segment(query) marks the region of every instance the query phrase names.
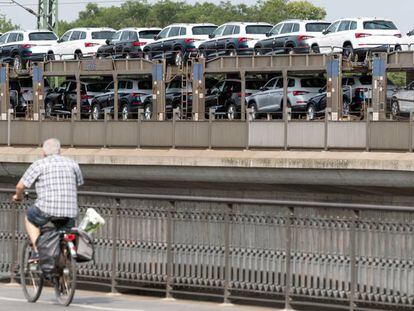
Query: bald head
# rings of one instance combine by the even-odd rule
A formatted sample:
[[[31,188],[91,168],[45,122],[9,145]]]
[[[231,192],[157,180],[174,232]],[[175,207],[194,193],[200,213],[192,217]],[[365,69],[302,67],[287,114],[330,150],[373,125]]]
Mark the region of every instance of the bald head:
[[[60,149],[61,147],[60,142],[58,139],[52,138],[45,141],[44,140],[43,147],[43,152],[45,156],[56,155],[60,154]]]

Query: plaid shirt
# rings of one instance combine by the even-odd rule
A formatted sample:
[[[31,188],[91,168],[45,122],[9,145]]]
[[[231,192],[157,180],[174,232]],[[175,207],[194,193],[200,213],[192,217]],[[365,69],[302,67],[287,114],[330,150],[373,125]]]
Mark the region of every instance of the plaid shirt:
[[[78,214],[77,195],[77,186],[83,185],[83,179],[81,171],[78,164],[71,159],[58,155],[52,155],[44,158],[33,163],[26,171],[21,180],[26,187],[30,188],[35,181],[36,187],[37,199],[35,205],[42,211],[50,216],[75,218]]]

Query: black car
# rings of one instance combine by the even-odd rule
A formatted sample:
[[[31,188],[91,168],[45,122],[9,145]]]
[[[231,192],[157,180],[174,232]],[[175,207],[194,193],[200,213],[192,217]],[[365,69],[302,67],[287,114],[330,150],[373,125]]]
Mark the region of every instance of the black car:
[[[327,95],[326,86],[320,90],[320,94],[317,95],[309,100],[307,104],[307,117],[309,120],[313,120],[320,116],[324,116],[327,103]],[[343,114],[347,115],[348,114],[356,109],[354,106],[356,104],[352,100],[351,89],[348,87],[343,87]]]
[[[216,113],[224,115],[229,119],[235,119],[240,115],[241,109],[241,80],[237,79],[226,79],[219,82],[209,90],[208,88],[205,98],[206,115],[208,114],[210,108],[215,109]],[[247,79],[246,83],[245,98],[259,91],[266,81],[259,79]]]
[[[323,21],[311,21],[289,20],[288,21],[284,21],[275,25],[267,35],[267,38],[260,40],[256,43],[254,48],[256,54],[273,54],[296,53],[310,53],[310,47],[308,43],[308,40],[321,35],[323,30],[329,27],[330,23]]]
[[[273,25],[266,23],[258,23],[232,22],[224,24],[219,27],[209,36],[210,40],[205,41],[200,44],[198,49],[200,54],[207,58],[211,56],[222,55],[244,55],[253,53],[254,43],[258,40],[265,38],[265,36],[271,29]]]
[[[77,89],[75,80],[66,80],[60,84],[60,86],[49,92],[45,98],[45,112],[47,118],[53,115],[70,116],[73,108],[77,107]],[[93,79],[81,81],[81,115],[85,117],[89,116],[91,112],[91,104],[94,97],[103,93],[108,83],[107,81]]]
[[[144,101],[152,92],[152,80],[147,78],[138,80],[130,79],[123,79],[118,81],[118,96],[119,114],[121,118],[125,120],[133,117],[137,117],[138,109],[143,108]],[[114,82],[111,82],[106,88],[103,94],[95,96],[91,104],[92,119],[97,120],[104,116],[105,109],[109,109],[112,114],[114,109]]]
[[[121,58],[129,57],[132,58],[138,58],[143,56],[143,47],[149,43],[154,42],[154,36],[158,35],[161,29],[159,28],[126,28],[120,30],[116,32],[111,40],[107,40],[105,45],[98,48],[97,55],[99,57],[106,57],[111,56]]]
[[[44,61],[48,51],[52,45],[56,43],[57,37],[53,32],[45,30],[23,31],[16,30],[14,31],[7,32],[0,37],[0,57],[2,62],[12,63],[15,70],[23,69],[29,61]]]
[[[149,59],[160,59],[165,58],[170,63],[177,65],[181,65],[192,53],[197,54],[197,45],[199,42],[207,40],[209,35],[218,27],[213,24],[172,24],[172,25],[165,27],[158,35],[154,37],[155,41],[146,45],[144,48],[145,57]]]

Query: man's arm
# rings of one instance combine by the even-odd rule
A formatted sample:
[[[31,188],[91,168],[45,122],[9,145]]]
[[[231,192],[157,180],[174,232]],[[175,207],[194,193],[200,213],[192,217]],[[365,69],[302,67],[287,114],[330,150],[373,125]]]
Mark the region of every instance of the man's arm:
[[[21,201],[23,197],[23,193],[26,187],[25,186],[24,184],[21,180],[17,183],[16,188],[16,192],[13,196],[13,200],[14,202]]]

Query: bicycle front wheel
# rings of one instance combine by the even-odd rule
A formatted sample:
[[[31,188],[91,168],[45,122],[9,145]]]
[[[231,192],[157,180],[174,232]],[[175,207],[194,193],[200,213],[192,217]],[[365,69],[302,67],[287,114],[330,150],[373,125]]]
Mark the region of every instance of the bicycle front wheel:
[[[41,269],[38,262],[34,263],[29,263],[28,261],[30,256],[33,251],[32,247],[29,241],[26,241],[24,245],[20,265],[21,283],[24,295],[28,301],[33,303],[37,301],[41,294],[43,286],[43,278]]]
[[[54,281],[54,285],[55,293],[57,299],[60,304],[67,306],[72,302],[75,293],[76,285],[76,274],[77,272],[75,259],[71,255],[68,244],[64,243],[62,245],[60,261],[57,275]]]

